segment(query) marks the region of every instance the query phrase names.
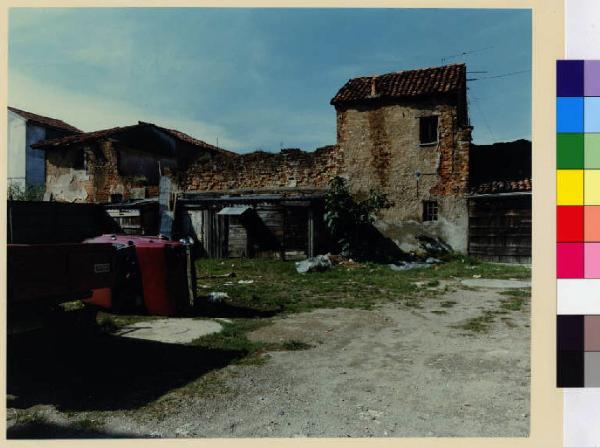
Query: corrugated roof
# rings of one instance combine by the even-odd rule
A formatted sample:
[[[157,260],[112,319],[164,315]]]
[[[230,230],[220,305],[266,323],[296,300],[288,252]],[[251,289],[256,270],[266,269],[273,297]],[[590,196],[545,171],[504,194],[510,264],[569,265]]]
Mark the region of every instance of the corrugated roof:
[[[108,138],[133,129],[145,127],[152,127],[169,135],[181,141],[207,150],[216,151],[226,154],[234,154],[234,153],[209,144],[201,140],[197,139],[177,130],[161,127],[151,123],[141,122],[137,124],[129,126],[119,127],[83,133],[76,135],[68,136],[60,138],[41,141],[31,146],[37,148],[44,148],[44,149],[74,145],[105,138]]]
[[[75,133],[81,133],[81,130],[61,120],[40,115],[25,111],[9,106],[8,105],[8,110],[22,117],[27,120],[46,127],[51,127],[57,129],[69,131]]]
[[[252,208],[249,206],[234,206],[232,207],[226,207],[220,210],[217,214],[219,215],[223,215],[240,216]]]
[[[331,105],[385,98],[417,97],[427,95],[443,94],[460,91],[466,87],[466,64],[454,64],[443,66],[396,72],[373,76],[359,77],[349,80],[330,101]]]

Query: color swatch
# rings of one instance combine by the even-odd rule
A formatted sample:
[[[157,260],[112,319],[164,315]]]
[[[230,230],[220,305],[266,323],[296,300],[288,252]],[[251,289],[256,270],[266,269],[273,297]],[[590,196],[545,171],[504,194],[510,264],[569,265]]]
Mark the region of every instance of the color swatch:
[[[556,140],[557,162],[557,278],[562,279],[600,279],[600,95],[600,74],[600,61],[564,60],[557,62],[557,136]]]
[[[600,315],[559,315],[557,321],[557,387],[600,387]]]
[[[600,61],[563,60],[557,62],[556,143],[557,177],[557,305],[557,387],[600,387]]]

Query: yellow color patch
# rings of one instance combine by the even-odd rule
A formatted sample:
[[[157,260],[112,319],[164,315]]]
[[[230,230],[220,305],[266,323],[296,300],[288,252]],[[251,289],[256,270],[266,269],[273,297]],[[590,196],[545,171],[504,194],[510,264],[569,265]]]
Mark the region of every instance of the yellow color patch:
[[[585,205],[600,205],[600,170],[593,169],[595,170],[585,170],[584,179],[585,184],[585,188],[584,197]]]
[[[584,177],[583,170],[557,170],[557,205],[583,205],[584,201],[584,196],[583,192],[584,184]]]

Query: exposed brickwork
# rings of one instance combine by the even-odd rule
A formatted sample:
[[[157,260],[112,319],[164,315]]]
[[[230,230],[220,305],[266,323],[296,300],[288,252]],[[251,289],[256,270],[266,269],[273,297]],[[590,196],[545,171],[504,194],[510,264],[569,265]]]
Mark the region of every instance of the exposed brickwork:
[[[343,156],[338,146],[326,146],[311,152],[302,151],[298,149],[287,149],[278,153],[256,152],[240,155],[235,157],[216,155],[198,160],[178,176],[181,191],[201,191],[252,188],[297,187],[326,187],[331,178],[342,173],[343,163]]]
[[[395,239],[402,239],[403,234],[395,234],[392,227],[407,221],[418,223],[422,221],[423,201],[437,200],[439,207],[439,221],[426,223],[423,229],[439,235],[459,249],[466,248],[466,230],[467,218],[466,195],[468,191],[470,127],[464,125],[465,111],[461,110],[461,100],[455,96],[433,97],[362,103],[336,107],[338,144],[344,155],[344,173],[348,178],[351,191],[358,195],[365,195],[371,189],[377,189],[386,193],[395,205],[380,214],[382,225],[388,227],[383,233]],[[431,144],[420,144],[419,118],[438,115],[438,142]]]
[[[112,194],[119,194],[126,200],[132,198],[132,189],[145,188],[145,197],[157,197],[159,193],[158,182],[158,172],[146,176],[142,168],[137,175],[126,175],[119,171],[119,158],[130,156],[135,152],[123,148],[117,149],[112,141],[100,140],[88,146],[67,150],[59,149],[46,151],[46,192],[52,195],[53,200],[70,202],[77,201],[103,203],[110,202]],[[151,154],[143,154],[142,157],[159,160]]]

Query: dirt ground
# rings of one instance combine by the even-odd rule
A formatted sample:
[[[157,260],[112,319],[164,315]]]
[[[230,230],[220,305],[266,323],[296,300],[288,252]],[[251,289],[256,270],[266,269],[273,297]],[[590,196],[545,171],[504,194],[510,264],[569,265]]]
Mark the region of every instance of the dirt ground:
[[[442,283],[439,287],[452,286],[447,293],[413,307],[400,303],[386,303],[371,310],[343,309],[320,309],[309,312],[273,317],[273,323],[248,334],[251,340],[268,342],[297,341],[299,350],[263,352],[261,361],[251,364],[228,364],[208,372],[196,391],[158,393],[152,405],[135,408],[102,408],[62,406],[53,399],[8,405],[9,437],[44,437],[44,430],[67,437],[319,437],[494,436],[508,437],[527,436],[529,431],[530,335],[529,299],[515,309],[505,310],[506,297],[502,288],[464,286],[456,281]]]

